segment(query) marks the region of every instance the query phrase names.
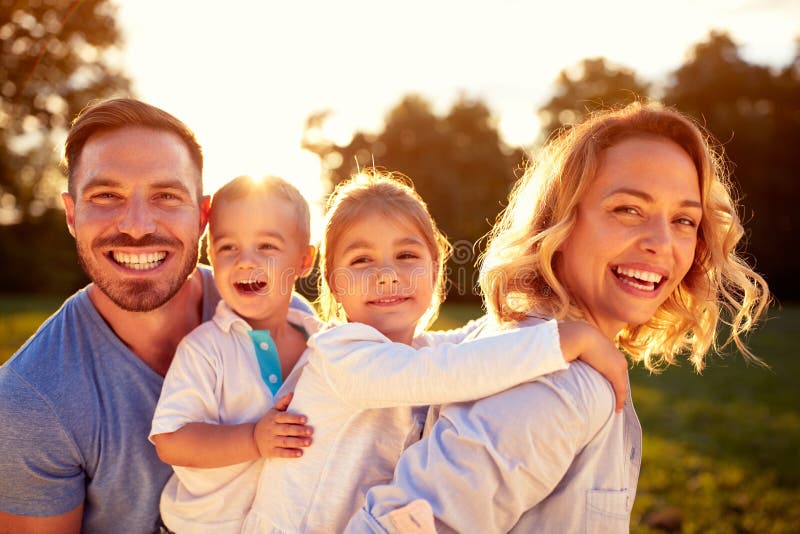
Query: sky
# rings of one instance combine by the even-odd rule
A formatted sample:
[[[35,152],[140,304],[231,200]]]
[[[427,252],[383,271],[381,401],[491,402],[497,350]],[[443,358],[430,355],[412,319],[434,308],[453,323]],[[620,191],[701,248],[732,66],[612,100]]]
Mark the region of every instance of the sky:
[[[494,114],[500,131],[507,144],[530,146],[540,133],[536,111],[551,97],[558,72],[588,57],[604,56],[613,63],[631,68],[646,81],[663,82],[668,73],[683,64],[692,45],[706,40],[712,28],[728,30],[748,61],[783,67],[793,57],[800,30],[800,0],[604,0],[600,1],[470,0],[406,0],[399,2],[349,0],[277,2],[249,0],[204,1],[194,0],[115,0],[124,40],[121,59],[137,96],[174,114],[194,129],[206,153],[205,186],[210,193],[234,176],[276,174],[293,182],[313,205],[323,193],[318,158],[299,149],[306,117],[319,110],[333,110],[326,132],[334,140],[345,144],[354,130],[379,131],[386,112],[406,94],[417,93],[427,98],[438,112],[445,112],[460,95],[484,100]]]

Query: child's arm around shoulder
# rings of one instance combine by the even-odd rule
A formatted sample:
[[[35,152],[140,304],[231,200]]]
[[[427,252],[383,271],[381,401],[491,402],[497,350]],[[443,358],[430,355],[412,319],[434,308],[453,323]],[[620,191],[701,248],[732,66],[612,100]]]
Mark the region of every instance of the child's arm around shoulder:
[[[548,321],[536,325],[511,330],[456,345],[447,343],[432,347],[424,347],[417,350],[407,345],[392,342],[376,330],[363,324],[351,323],[334,328],[311,338],[308,345],[313,351],[312,358],[339,397],[363,408],[373,408],[410,405],[440,404],[471,400],[487,396],[567,367],[567,361],[572,361],[599,339],[589,325],[567,327],[561,335],[558,322]],[[612,349],[617,350],[606,340]]]

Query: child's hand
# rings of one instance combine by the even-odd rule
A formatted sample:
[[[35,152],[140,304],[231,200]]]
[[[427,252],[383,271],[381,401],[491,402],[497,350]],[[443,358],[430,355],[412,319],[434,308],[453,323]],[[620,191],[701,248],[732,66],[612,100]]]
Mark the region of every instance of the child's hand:
[[[289,393],[278,400],[272,408],[256,423],[253,435],[259,454],[263,457],[295,458],[302,456],[303,452],[299,447],[308,447],[311,443],[312,428],[305,425],[307,418],[303,415],[285,412],[292,399],[293,393]]]
[[[628,365],[626,357],[616,346],[595,327],[585,322],[576,321],[559,323],[559,333],[561,341],[562,352],[566,361],[577,359],[582,360],[604,376],[611,383],[615,396],[615,411],[620,413],[627,397],[628,381],[627,369]]]

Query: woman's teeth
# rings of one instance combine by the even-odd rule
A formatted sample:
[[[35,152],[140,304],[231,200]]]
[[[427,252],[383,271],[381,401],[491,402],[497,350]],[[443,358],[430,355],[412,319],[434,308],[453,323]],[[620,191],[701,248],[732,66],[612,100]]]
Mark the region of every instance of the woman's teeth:
[[[637,289],[645,291],[654,291],[663,279],[662,275],[654,272],[628,268],[617,266],[615,272],[619,280],[628,285]]]

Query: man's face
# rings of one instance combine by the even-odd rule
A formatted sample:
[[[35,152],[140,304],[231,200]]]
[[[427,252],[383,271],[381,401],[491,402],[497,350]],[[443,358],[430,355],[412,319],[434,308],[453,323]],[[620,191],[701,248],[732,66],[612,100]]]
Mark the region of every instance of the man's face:
[[[206,198],[197,199],[197,191],[200,172],[192,161],[188,149],[178,136],[170,132],[138,127],[126,127],[121,129],[95,134],[86,142],[73,176],[74,197],[67,193],[62,194],[70,233],[75,237],[81,265],[97,288],[123,310],[141,312],[156,309],[168,301],[177,293],[196,266],[198,254],[198,241],[205,223]]]

